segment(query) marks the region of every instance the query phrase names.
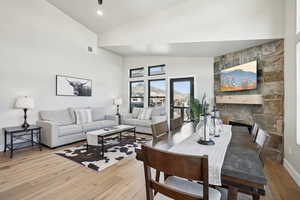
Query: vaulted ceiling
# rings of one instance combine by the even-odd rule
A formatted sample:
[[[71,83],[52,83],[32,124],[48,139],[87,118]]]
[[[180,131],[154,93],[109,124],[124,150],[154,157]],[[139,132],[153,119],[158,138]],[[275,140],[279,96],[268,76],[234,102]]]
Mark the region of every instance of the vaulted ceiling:
[[[229,0],[225,1],[213,0],[104,0],[103,5],[99,5],[97,0],[45,0],[78,22],[82,24],[99,36],[98,46],[124,56],[141,55],[189,56],[199,56],[203,57],[220,55],[261,44],[277,38],[282,38],[283,33],[282,29],[283,25],[282,8],[282,0],[246,0],[242,2],[238,0]],[[103,11],[103,16],[97,15],[97,10]]]
[[[156,12],[180,4],[189,0],[122,0],[104,0],[103,5],[99,6],[97,0],[46,0],[50,3],[77,21],[81,23],[94,32],[99,33],[110,30],[120,25],[124,24],[129,23],[134,20],[151,15]],[[99,9],[103,12],[103,16],[97,15],[97,10]]]

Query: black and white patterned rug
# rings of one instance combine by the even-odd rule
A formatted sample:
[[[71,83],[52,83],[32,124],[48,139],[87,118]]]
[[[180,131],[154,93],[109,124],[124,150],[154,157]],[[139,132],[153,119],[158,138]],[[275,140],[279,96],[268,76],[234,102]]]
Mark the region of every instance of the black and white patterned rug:
[[[146,143],[151,140],[141,137],[137,137],[136,142],[133,137],[123,135],[121,141],[119,141],[119,137],[107,138],[104,143],[105,149],[105,153],[103,158],[99,158],[96,148],[90,147],[87,149],[86,145],[82,145],[77,147],[72,147],[56,152],[56,154],[76,162],[84,166],[92,169],[98,171],[100,171],[128,157],[135,157],[135,149],[141,147],[141,145]]]

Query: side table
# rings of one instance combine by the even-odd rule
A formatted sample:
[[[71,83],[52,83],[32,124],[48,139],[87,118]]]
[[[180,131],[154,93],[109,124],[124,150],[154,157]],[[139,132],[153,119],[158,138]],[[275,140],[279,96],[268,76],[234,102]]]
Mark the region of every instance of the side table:
[[[10,151],[10,158],[14,157],[13,156],[13,151],[21,149],[26,148],[30,146],[38,146],[41,152],[42,148],[41,143],[41,127],[34,125],[32,125],[27,128],[24,128],[20,126],[14,127],[9,127],[3,128],[4,132],[4,152],[6,152],[8,148]],[[16,139],[20,140],[20,142],[15,142]],[[8,138],[10,142],[8,144]]]

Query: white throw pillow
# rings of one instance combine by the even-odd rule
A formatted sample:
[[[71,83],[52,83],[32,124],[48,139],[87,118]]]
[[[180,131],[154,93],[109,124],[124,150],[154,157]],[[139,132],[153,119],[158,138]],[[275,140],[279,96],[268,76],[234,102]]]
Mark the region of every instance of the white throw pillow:
[[[79,110],[74,110],[76,118],[76,124],[80,124],[91,123],[92,121],[92,113],[91,109],[77,109]]]
[[[138,118],[138,119],[143,120],[150,120],[152,112],[152,108],[144,108],[140,113],[139,117]]]
[[[132,111],[132,117],[133,119],[137,119],[138,118],[140,113],[141,113],[142,109],[143,108],[138,108],[134,107]]]

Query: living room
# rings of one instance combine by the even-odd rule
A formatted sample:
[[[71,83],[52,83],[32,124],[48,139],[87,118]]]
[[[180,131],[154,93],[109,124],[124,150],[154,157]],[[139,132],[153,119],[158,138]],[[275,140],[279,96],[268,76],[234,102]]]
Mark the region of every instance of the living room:
[[[181,148],[191,130],[191,134],[201,132],[202,115],[217,110],[225,130],[232,128],[232,136],[229,140],[220,163],[215,165],[220,168],[218,176],[220,181],[227,163],[237,168],[237,156],[247,157],[245,150],[243,155],[234,154],[233,139],[236,131],[249,129],[249,138],[255,128],[263,130],[271,139],[266,147],[253,152],[258,159],[250,164],[249,174],[253,173],[253,183],[245,187],[252,179],[248,177],[236,188],[224,179],[218,184],[214,184],[209,180],[209,187],[218,190],[223,199],[294,199],[299,199],[300,171],[298,121],[298,81],[299,21],[300,2],[296,0],[248,0],[241,2],[237,0],[222,1],[172,0],[161,1],[73,0],[0,0],[0,58],[1,62],[0,73],[0,127],[3,131],[0,135],[0,199],[169,199],[158,195],[153,198],[150,194],[160,193],[156,187],[149,190],[145,176],[150,175],[145,172],[142,163],[151,164],[145,162],[142,146],[150,143],[159,150],[154,153],[165,153],[177,146],[175,153],[184,153],[188,148]],[[221,89],[225,82],[223,73],[238,68],[253,71],[255,84],[241,85],[242,89],[227,90]],[[200,100],[198,104],[204,111],[195,117],[196,110],[192,99]],[[15,150],[21,143],[22,137],[30,147]],[[210,166],[213,155],[211,149],[207,154]],[[195,143],[195,149],[212,147]],[[155,132],[166,128],[163,134],[156,136]],[[218,147],[218,137],[214,137],[214,147]],[[227,170],[226,178],[236,172]],[[231,87],[236,87],[235,80],[231,78]],[[115,145],[113,149],[105,148],[106,144]],[[245,168],[246,159],[239,164]],[[234,160],[229,159],[229,152],[233,155]],[[180,198],[170,195],[171,200]],[[262,182],[256,183],[258,175]],[[214,173],[209,165],[209,174]],[[255,142],[249,146],[258,147]],[[20,132],[25,134],[15,138]],[[172,137],[172,145],[167,137]],[[205,154],[197,152],[197,157]]]

